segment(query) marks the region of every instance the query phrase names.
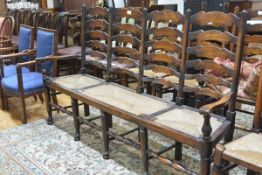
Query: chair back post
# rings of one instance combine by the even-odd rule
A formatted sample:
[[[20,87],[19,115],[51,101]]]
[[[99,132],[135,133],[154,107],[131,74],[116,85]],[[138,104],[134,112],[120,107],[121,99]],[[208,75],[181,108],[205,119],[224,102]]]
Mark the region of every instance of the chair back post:
[[[108,57],[107,62],[106,75],[105,79],[107,82],[111,81],[111,76],[110,72],[111,68],[112,54],[111,47],[112,49],[112,25],[113,19],[112,19],[113,8],[109,8],[109,12],[108,25],[109,25],[108,28],[108,44],[107,55]]]
[[[236,53],[236,58],[234,66],[234,70],[235,74],[233,78],[233,83],[232,90],[233,94],[230,100],[229,105],[229,109],[228,109],[232,116],[232,113],[235,113],[235,105],[237,97],[238,85],[240,74],[241,63],[243,52],[244,42],[244,38],[246,31],[247,11],[243,11],[240,15],[240,25],[238,33],[238,39]],[[231,115],[230,119],[232,117]]]
[[[147,10],[146,9],[142,9],[143,11],[143,16],[141,27],[142,27],[141,30],[142,31],[141,36],[141,40],[140,53],[139,66],[139,70],[138,87],[137,92],[140,93],[142,93],[142,90],[144,86],[143,82],[144,66],[144,61],[145,45],[145,33],[147,24],[146,17]]]
[[[176,104],[178,105],[182,105],[184,102],[184,98],[183,91],[184,83],[186,68],[187,53],[186,52],[188,45],[188,39],[190,27],[189,23],[191,14],[191,10],[189,8],[187,11],[186,9],[185,15],[183,31],[183,35],[182,50],[181,60],[181,64],[179,70],[180,68],[179,86],[177,95],[176,100]]]
[[[262,128],[262,65],[260,65],[260,72],[258,88],[258,92],[256,100],[255,113],[253,124],[253,128],[256,130],[260,130],[261,132]]]
[[[81,26],[81,33],[80,31],[81,35],[81,67],[80,72],[81,74],[85,74],[87,71],[85,67],[85,51],[86,47],[85,40],[85,32],[86,24],[85,22],[87,13],[86,15],[86,11],[87,9],[86,5],[83,5],[82,7],[82,11]]]

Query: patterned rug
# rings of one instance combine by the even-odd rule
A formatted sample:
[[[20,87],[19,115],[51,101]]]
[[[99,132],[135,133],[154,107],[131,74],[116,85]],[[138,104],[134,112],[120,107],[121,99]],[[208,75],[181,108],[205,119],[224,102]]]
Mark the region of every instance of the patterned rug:
[[[75,142],[73,138],[74,132],[73,122],[71,117],[60,113],[55,115],[54,126],[48,126],[44,120],[41,120],[17,127],[0,131],[0,175],[25,175],[29,174],[40,175],[44,174],[57,175],[98,175],[122,175],[143,174],[143,169],[139,151],[131,147],[116,141],[110,142],[110,159],[105,161],[102,157],[102,152],[103,148],[102,141],[101,132],[96,129],[91,128],[87,126],[81,126],[81,142]],[[184,146],[183,151],[183,159],[182,164],[185,165],[195,172],[199,172],[199,155],[197,151],[192,148]],[[161,148],[170,146],[174,142],[157,134],[149,132],[150,144],[150,148],[156,150]],[[150,160],[150,174],[181,174],[158,162],[158,160]],[[136,126],[117,118],[114,118],[114,128],[119,132]],[[244,174],[242,169],[237,168],[230,174],[239,175]],[[174,158],[174,149],[163,155]],[[132,133],[129,138],[137,140],[137,133]],[[92,114],[97,115],[99,111],[91,107]],[[100,120],[96,123],[100,124]]]

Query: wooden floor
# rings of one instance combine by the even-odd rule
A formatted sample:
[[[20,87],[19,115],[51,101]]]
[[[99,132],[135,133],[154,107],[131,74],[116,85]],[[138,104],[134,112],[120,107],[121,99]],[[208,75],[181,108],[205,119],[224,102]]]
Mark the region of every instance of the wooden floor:
[[[22,123],[20,119],[21,119],[21,115],[22,111],[20,106],[20,100],[17,98],[9,98],[9,106],[10,110],[8,111],[3,111],[0,106],[0,130],[9,128],[21,125]],[[47,117],[46,106],[43,102],[43,105],[40,100],[35,101],[33,97],[29,97],[31,98],[26,99],[27,112],[28,118],[28,122],[29,122],[41,119],[46,119]],[[67,96],[63,95],[59,95],[58,98],[59,104],[63,105],[67,105],[70,103],[70,99]]]

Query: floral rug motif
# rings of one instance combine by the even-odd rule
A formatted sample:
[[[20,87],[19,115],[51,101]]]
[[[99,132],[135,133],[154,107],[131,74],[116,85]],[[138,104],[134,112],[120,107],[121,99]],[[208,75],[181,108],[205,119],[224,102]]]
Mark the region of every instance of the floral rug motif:
[[[46,121],[41,120],[17,127],[0,131],[0,175],[89,175],[128,175],[143,174],[143,169],[140,151],[117,141],[110,142],[110,159],[105,161],[102,157],[103,147],[101,131],[87,126],[81,126],[81,142],[75,142],[73,137],[75,132],[72,118],[64,114],[56,113],[54,119],[54,125],[50,126],[46,124]],[[182,165],[186,165],[189,169],[199,174],[199,152],[191,147],[183,146],[183,158]],[[155,133],[149,132],[150,149],[157,150],[169,146],[175,142]],[[173,174],[178,175],[182,174],[162,164],[157,160],[150,160],[150,174],[157,175],[161,174],[166,175]],[[114,129],[118,132],[125,131],[136,126],[114,116]],[[245,174],[242,168],[237,168],[230,174],[239,175]],[[163,155],[174,159],[174,150],[171,150]],[[92,115],[99,115],[99,110],[90,107]],[[130,134],[130,138],[137,141],[137,132]],[[236,132],[237,138],[244,134],[238,131]],[[102,123],[98,119],[97,124]]]

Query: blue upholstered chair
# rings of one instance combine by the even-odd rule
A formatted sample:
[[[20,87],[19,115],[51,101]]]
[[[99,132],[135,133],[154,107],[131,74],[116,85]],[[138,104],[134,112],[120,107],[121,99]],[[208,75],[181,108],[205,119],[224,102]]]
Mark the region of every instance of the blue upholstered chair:
[[[0,55],[1,67],[0,80],[4,77],[6,77],[11,76],[16,74],[16,65],[17,61],[20,62],[24,62],[28,61],[33,58],[35,54],[35,50],[33,50],[34,44],[34,32],[33,27],[24,25],[21,25],[19,31],[18,45],[14,45],[10,47],[0,49],[0,53],[7,53],[4,55]],[[2,90],[0,87],[0,93],[2,104],[3,109],[7,109],[7,106],[5,106],[4,98],[3,97]],[[27,67],[23,67],[21,72],[29,72],[29,70]]]
[[[18,63],[16,66],[17,74],[9,76],[4,76],[1,81],[1,85],[3,90],[4,98],[10,96],[19,97],[21,101],[22,111],[23,109],[22,118],[22,122],[25,123],[27,122],[26,109],[25,102],[25,98],[41,94],[44,92],[43,79],[44,75],[43,72],[47,74],[48,76],[52,76],[56,75],[56,62],[52,61],[38,61],[45,57],[56,54],[57,46],[57,39],[58,41],[57,33],[55,30],[40,28],[38,28],[37,31],[36,52],[36,56],[35,60],[21,63]],[[33,66],[34,64],[35,71],[23,71],[24,66]]]

